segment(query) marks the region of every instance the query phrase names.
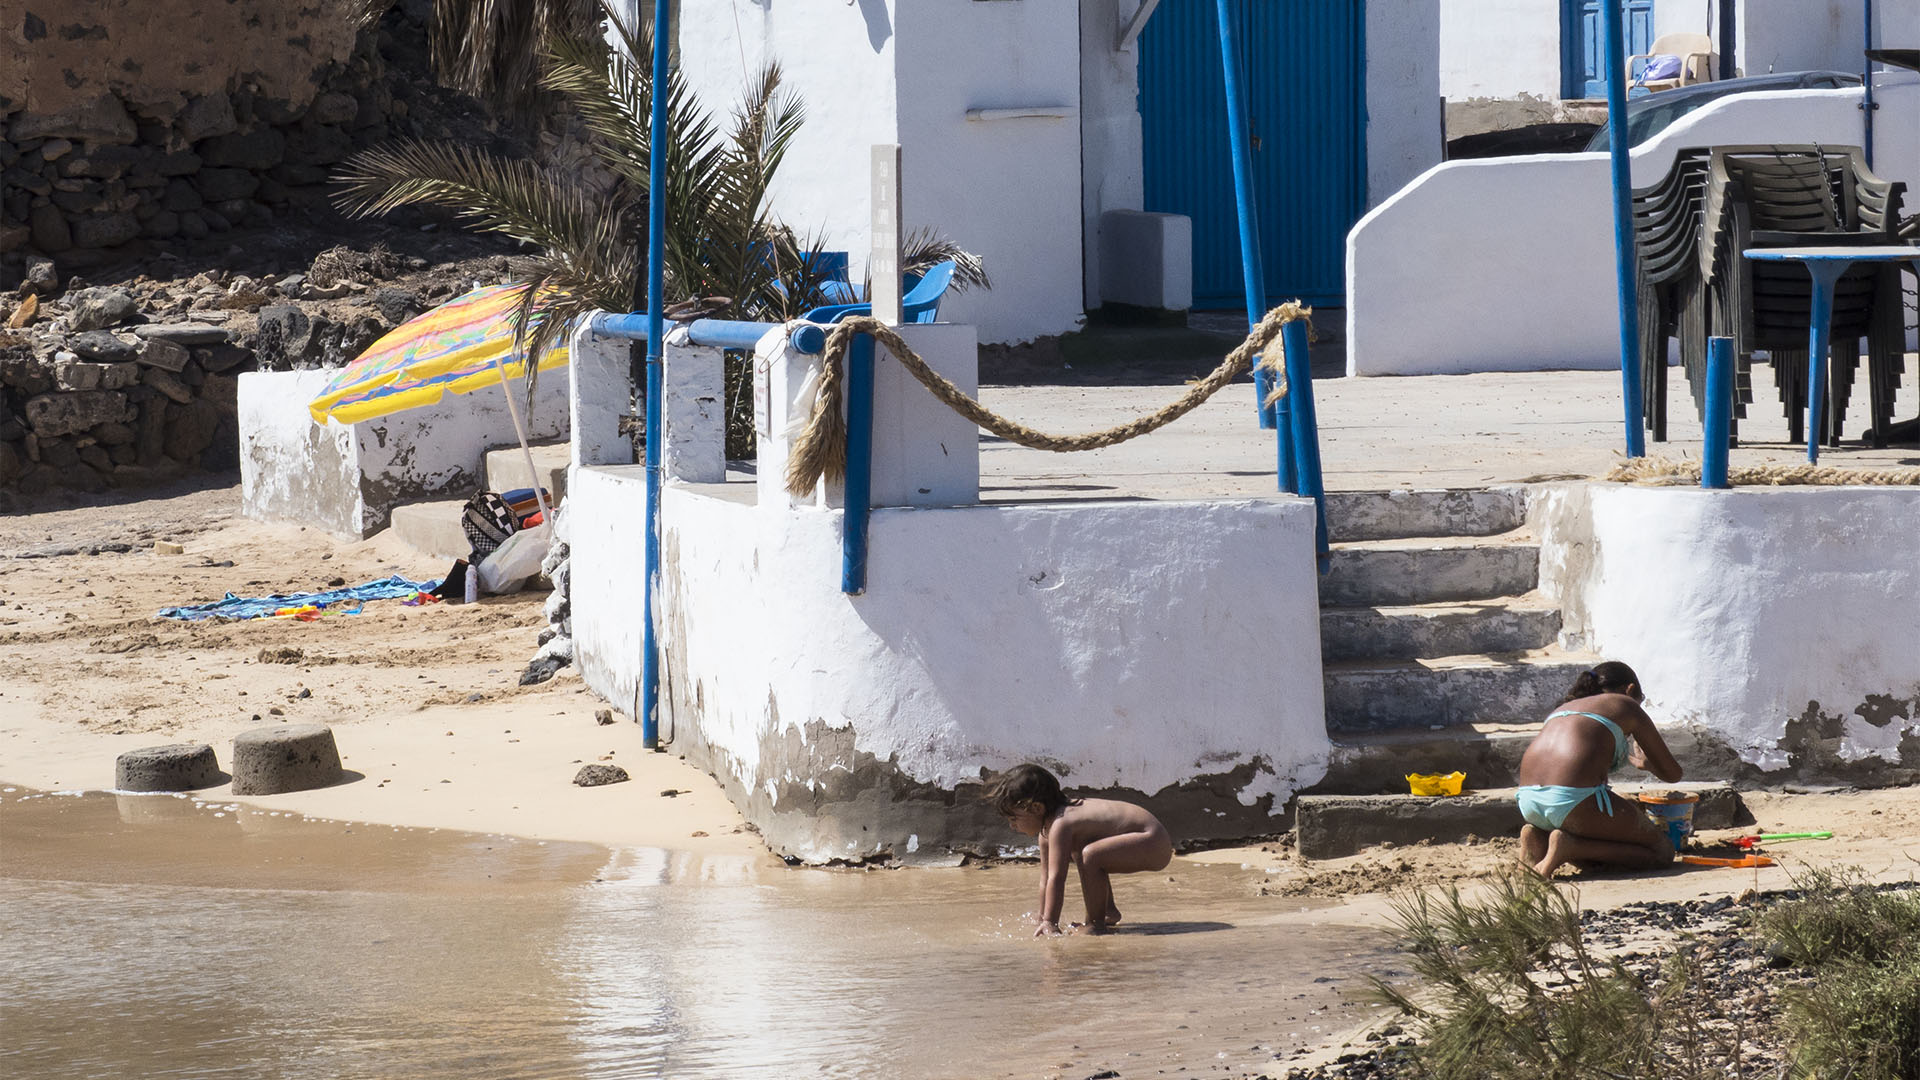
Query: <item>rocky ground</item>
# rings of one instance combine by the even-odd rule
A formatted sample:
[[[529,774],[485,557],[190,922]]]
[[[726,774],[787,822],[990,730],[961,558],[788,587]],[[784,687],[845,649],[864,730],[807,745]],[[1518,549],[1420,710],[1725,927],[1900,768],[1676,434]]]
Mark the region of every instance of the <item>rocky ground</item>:
[[[512,277],[515,263],[501,242],[456,234],[367,226],[345,244],[317,230],[289,227],[261,230],[217,256],[162,254],[124,266],[106,278],[60,277],[53,261],[35,256],[19,294],[0,306],[0,474],[0,506],[50,492],[148,488],[193,472],[232,469],[238,462],[237,378],[242,372],[335,366],[349,361],[396,325],[476,285]]]

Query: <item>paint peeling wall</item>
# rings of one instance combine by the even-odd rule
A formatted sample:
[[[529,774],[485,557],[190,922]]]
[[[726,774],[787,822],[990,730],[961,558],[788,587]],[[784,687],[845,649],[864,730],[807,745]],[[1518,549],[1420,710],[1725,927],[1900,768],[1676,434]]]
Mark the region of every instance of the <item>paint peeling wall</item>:
[[[1920,780],[1920,490],[1895,488],[1745,488],[1719,492],[1593,484],[1539,491],[1530,516],[1542,539],[1542,590],[1563,603],[1568,636],[1603,655],[1629,663],[1642,677],[1655,721],[1676,732],[1676,751],[1692,777],[1901,785]]]
[[[432,498],[465,498],[483,485],[485,451],[518,443],[504,397],[496,390],[449,396],[440,403],[349,426],[315,426],[306,408],[336,371],[248,372],[238,378],[243,514],[254,519],[288,521],[318,526],[341,536],[360,538],[384,529],[395,505]],[[539,384],[528,431],[535,442],[567,437],[569,430],[568,389],[565,371],[545,373]]]
[[[1217,503],[1094,504],[874,511],[868,593],[854,599],[839,593],[840,514],[825,510],[764,510],[712,494],[717,489],[669,486],[662,510],[663,737],[714,773],[777,852],[813,863],[842,859],[946,860],[1021,842],[977,802],[981,773],[1034,759],[1059,769],[1069,785],[1145,800],[1184,838],[1255,835],[1279,830],[1289,795],[1323,776],[1330,746],[1324,729],[1310,504],[1291,499]],[[643,535],[643,485],[636,469],[578,469],[572,506],[576,581],[596,583],[574,591],[576,647],[588,685],[626,709],[639,663],[639,583],[631,538]]]
[[[1364,217],[1349,234],[1347,249],[1348,372],[1355,375],[1462,374],[1467,372],[1613,368],[1618,363],[1618,331],[1608,159],[1600,153],[1452,161],[1436,166]],[[1862,134],[1859,90],[1811,90],[1756,94],[1722,100],[1689,116],[1633,151],[1634,183],[1653,184],[1665,174],[1677,149],[1688,146],[1798,143],[1858,145]],[[1876,93],[1883,119],[1876,127],[1876,174],[1920,186],[1920,123],[1897,124],[1885,118],[1920,116],[1920,75],[1890,76]]]

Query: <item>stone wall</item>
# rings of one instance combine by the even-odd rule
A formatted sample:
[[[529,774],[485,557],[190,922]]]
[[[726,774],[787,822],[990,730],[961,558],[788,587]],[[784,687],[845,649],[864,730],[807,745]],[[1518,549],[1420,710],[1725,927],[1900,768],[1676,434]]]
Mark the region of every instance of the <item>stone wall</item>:
[[[55,488],[92,492],[111,487],[143,487],[194,469],[228,469],[237,464],[236,367],[252,365],[252,352],[229,342],[226,329],[207,323],[143,324],[121,333],[109,328],[115,305],[127,294],[119,290],[89,290],[75,305],[86,314],[82,327],[49,356],[0,355],[0,489],[34,494]]]
[[[56,258],[62,270],[99,265],[176,238],[191,240],[238,227],[265,225],[294,209],[325,207],[328,170],[351,152],[385,138],[406,109],[387,84],[373,34],[357,34],[352,0],[319,0],[300,6],[256,0],[194,6],[193,18],[182,18],[173,4],[126,4],[103,0],[27,0],[0,29],[0,132],[0,180],[0,257],[26,248]]]

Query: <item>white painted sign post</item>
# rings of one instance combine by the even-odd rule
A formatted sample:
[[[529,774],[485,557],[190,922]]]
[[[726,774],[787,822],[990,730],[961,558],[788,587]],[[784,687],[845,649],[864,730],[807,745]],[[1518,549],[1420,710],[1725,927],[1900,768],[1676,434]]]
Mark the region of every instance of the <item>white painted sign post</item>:
[[[901,245],[902,241],[901,206],[901,147],[897,145],[876,145],[872,147],[871,168],[872,181],[869,274],[873,316],[889,326],[898,326],[902,321]]]

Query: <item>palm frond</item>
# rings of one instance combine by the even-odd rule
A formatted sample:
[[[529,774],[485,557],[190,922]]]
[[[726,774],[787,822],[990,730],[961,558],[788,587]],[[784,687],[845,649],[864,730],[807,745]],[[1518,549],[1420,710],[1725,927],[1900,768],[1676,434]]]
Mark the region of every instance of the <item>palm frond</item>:
[[[941,262],[950,260],[955,263],[955,271],[950,290],[957,293],[974,288],[990,290],[992,285],[981,257],[963,249],[931,228],[919,228],[911,231],[902,244],[902,267],[904,271],[915,272],[924,271]]]
[[[478,96],[504,112],[527,113],[539,102],[542,49],[555,36],[583,36],[599,18],[598,0],[434,0],[434,17],[428,33],[430,59],[441,83]]]
[[[407,205],[436,205],[453,210],[471,229],[499,233],[537,245],[549,253],[562,253],[583,271],[592,268],[596,277],[617,260],[611,252],[595,250],[627,231],[618,227],[630,208],[617,204],[612,207],[566,177],[557,176],[527,161],[502,158],[468,146],[401,140],[356,153],[336,173],[338,207],[350,217],[376,216]]]

